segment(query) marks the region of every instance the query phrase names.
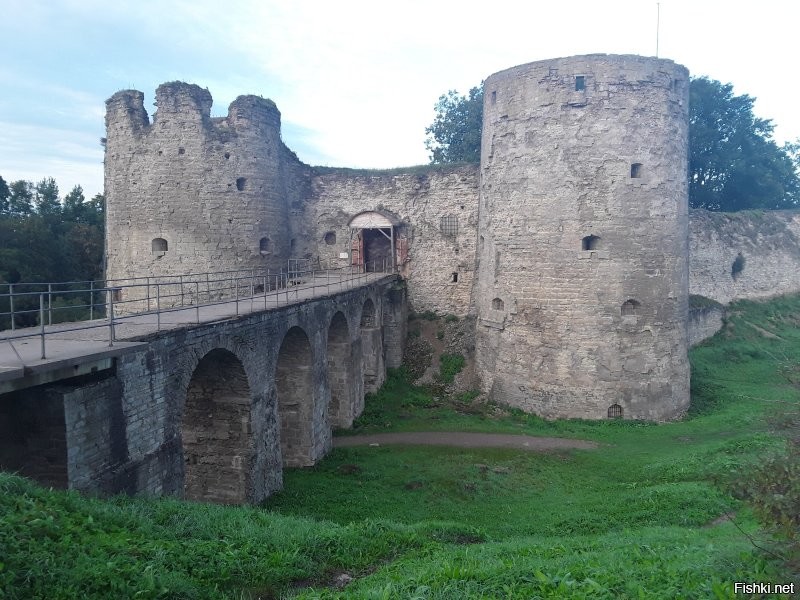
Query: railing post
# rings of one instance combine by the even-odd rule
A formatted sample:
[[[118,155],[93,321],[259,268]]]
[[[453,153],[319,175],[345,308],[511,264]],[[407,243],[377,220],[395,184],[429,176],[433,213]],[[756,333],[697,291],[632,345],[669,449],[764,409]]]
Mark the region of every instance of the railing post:
[[[179,277],[180,288],[181,300],[181,307],[184,307],[184,289],[183,280],[183,276],[182,273]]]
[[[151,308],[151,302],[150,281],[150,277],[148,276],[146,277],[147,293],[147,312],[150,312]]]
[[[156,282],[157,307],[157,331],[161,332],[160,331],[161,327],[161,318],[160,295],[160,283]]]
[[[48,282],[48,324],[52,326],[52,284]]]
[[[255,278],[255,270],[251,268],[250,287],[250,298],[251,302],[250,307],[251,314],[254,310],[254,304],[255,286],[254,282]]]
[[[109,319],[109,347],[113,346],[115,336],[114,327],[114,303],[113,290],[109,289],[108,291]]]
[[[44,294],[40,294],[40,313],[39,317],[40,321],[41,351],[41,359],[46,359],[45,342],[45,333],[44,310]]]
[[[264,302],[264,308],[266,311],[267,307],[267,279],[268,275],[264,275],[263,278],[263,282]]]
[[[200,322],[200,309],[199,286],[199,280],[195,281],[196,287],[196,296],[195,300],[196,312],[196,321],[198,325]]]
[[[94,310],[93,311],[94,305],[94,300],[93,296],[94,290],[94,280],[90,281],[90,298],[89,302],[90,306],[90,320],[93,320]]]
[[[14,302],[13,289],[13,284],[9,284],[10,308],[11,330],[14,331],[15,329]]]
[[[236,313],[237,318],[239,315],[239,280],[234,276],[233,280],[234,279],[236,283],[235,286],[235,295]]]

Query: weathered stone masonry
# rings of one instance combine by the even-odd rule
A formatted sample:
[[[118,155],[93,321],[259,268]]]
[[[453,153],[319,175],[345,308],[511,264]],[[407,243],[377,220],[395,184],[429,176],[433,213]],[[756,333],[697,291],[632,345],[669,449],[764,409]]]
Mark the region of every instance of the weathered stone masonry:
[[[688,407],[687,321],[689,292],[726,302],[734,298],[762,296],[799,289],[795,217],[765,219],[758,227],[754,214],[741,221],[695,213],[690,222],[687,205],[688,72],[671,61],[633,56],[593,55],[533,62],[498,73],[486,79],[481,165],[368,172],[305,166],[280,140],[280,113],[271,101],[247,95],[233,101],[225,118],[210,118],[211,95],[197,86],[175,82],[158,87],[157,110],[151,123],[137,91],[118,92],[107,103],[106,191],[108,202],[108,275],[110,279],[244,268],[282,268],[288,259],[307,259],[323,267],[362,264],[369,242],[350,225],[369,212],[389,222],[395,248],[379,258],[393,257],[406,282],[413,310],[476,316],[478,373],[486,392],[497,400],[550,417],[671,419]],[[741,253],[744,270],[730,272]],[[367,372],[382,372],[381,365],[364,365]],[[376,228],[372,239],[383,241]]]
[[[689,406],[689,380],[686,332],[688,277],[687,235],[688,71],[670,61],[638,57],[593,55],[531,63],[492,75],[486,80],[482,145],[478,270],[474,305],[478,313],[477,358],[485,389],[500,401],[548,417],[604,418],[614,416],[659,420],[677,417]]]
[[[118,358],[115,371],[0,396],[0,422],[26,425],[15,444],[0,444],[0,465],[57,486],[104,493],[120,492],[176,495],[190,499],[228,503],[258,502],[282,486],[282,466],[311,466],[329,451],[333,427],[348,427],[363,409],[363,395],[383,384],[385,366],[397,367],[403,340],[395,331],[397,322],[405,321],[405,294],[390,279],[329,297],[219,322],[166,331],[143,338],[145,349]],[[370,311],[370,326],[362,326],[364,310]],[[18,418],[20,410],[27,411],[24,422]],[[366,382],[366,364],[372,367]]]
[[[281,268],[292,251],[292,232],[288,226],[290,206],[297,201],[307,183],[295,168],[300,162],[280,141],[280,114],[273,102],[253,96],[238,97],[230,106],[227,118],[210,118],[211,94],[197,86],[176,82],[160,86],[156,93],[157,112],[151,123],[143,105],[143,94],[130,90],[117,93],[108,100],[106,120],[105,187],[107,199],[107,272],[110,279],[253,268]]]

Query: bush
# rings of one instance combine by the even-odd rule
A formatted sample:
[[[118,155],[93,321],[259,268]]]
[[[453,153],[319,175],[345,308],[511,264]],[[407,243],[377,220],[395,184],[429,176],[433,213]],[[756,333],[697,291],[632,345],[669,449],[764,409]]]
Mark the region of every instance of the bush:
[[[775,553],[784,559],[792,572],[800,571],[800,440],[795,440],[789,443],[786,451],[768,458],[755,468],[742,474],[734,484],[733,494],[748,502],[761,522],[780,540],[786,544]]]
[[[440,371],[439,380],[443,383],[448,384],[453,382],[455,375],[463,369],[465,362],[465,360],[463,356],[459,354],[442,354],[440,358]]]

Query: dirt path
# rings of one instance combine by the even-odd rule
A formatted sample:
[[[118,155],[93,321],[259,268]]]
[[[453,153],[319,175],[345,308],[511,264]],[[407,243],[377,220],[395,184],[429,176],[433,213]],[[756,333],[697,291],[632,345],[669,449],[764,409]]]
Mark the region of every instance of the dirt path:
[[[333,441],[334,447],[341,447],[375,445],[416,445],[449,446],[471,448],[512,448],[535,452],[568,449],[594,449],[598,447],[597,443],[585,440],[545,437],[536,437],[524,435],[457,432],[398,432],[337,437]]]

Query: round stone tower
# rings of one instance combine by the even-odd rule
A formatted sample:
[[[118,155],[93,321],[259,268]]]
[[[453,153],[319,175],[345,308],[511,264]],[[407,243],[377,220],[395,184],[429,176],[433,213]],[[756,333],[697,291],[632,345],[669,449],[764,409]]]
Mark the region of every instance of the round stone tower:
[[[662,420],[679,417],[689,405],[689,367],[687,356],[688,264],[688,71],[669,60],[632,56],[591,55],[534,62],[497,73],[485,80],[477,276],[474,296],[478,315],[476,355],[484,387],[494,400],[549,418],[624,418]]]

